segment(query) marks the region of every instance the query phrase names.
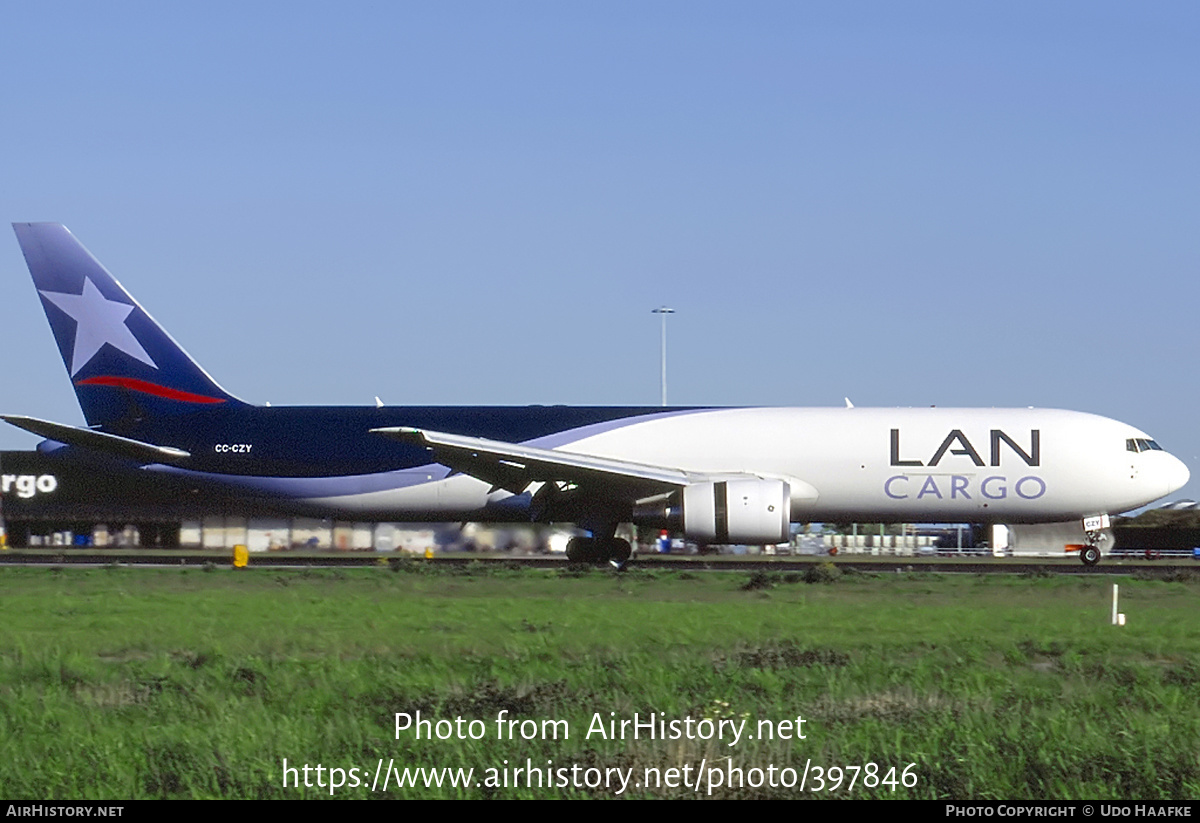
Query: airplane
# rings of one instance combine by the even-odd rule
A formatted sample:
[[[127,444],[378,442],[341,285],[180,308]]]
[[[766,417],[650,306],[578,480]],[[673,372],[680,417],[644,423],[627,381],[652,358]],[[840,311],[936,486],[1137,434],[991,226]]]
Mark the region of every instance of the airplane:
[[[292,407],[251,405],[226,391],[196,363],[62,224],[15,223],[14,229],[86,421],[85,428],[12,414],[0,418],[45,439],[39,450],[228,491],[276,511],[356,520],[570,522],[590,533],[570,541],[569,559],[624,565],[632,547],[614,534],[619,523],[674,530],[697,544],[776,544],[788,541],[792,522],[906,522],[1035,523],[1077,521],[1088,536],[1080,555],[1088,566],[1099,561],[1108,515],[1139,508],[1185,485],[1189,469],[1138,428],[1091,413],[1035,408],[796,408],[489,406],[449,407]]]

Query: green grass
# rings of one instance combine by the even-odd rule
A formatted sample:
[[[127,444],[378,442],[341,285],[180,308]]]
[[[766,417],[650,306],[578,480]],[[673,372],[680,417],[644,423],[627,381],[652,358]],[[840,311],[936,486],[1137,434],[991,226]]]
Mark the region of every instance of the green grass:
[[[282,765],[356,768],[362,785],[341,787],[334,797],[613,796],[610,788],[518,786],[509,771],[508,785],[370,791],[376,766],[474,768],[473,782],[486,780],[485,769],[521,766],[634,770],[626,796],[687,797],[697,793],[681,786],[635,787],[647,770],[715,768],[810,768],[806,791],[782,785],[715,787],[713,796],[1158,799],[1200,796],[1200,583],[1121,579],[1125,628],[1108,625],[1112,581],[1075,577],[765,574],[680,572],[524,571],[500,565],[434,570],[416,561],[393,568],[323,571],[0,568],[0,796],[35,799],[177,797],[289,798],[330,796],[327,788],[284,787]],[[774,723],[803,716],[803,740],[609,740],[585,735],[593,719],[631,719],[635,713],[682,721],[687,718]],[[814,768],[867,764],[909,772],[911,786],[884,784],[817,788]],[[395,734],[395,714],[419,712],[424,720],[482,720],[483,739],[417,740],[410,731]],[[570,739],[498,739],[495,720],[502,711],[515,720],[566,721]]]

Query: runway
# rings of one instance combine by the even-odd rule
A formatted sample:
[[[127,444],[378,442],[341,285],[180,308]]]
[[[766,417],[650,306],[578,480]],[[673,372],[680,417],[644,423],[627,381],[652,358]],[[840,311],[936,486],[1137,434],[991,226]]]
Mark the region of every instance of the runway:
[[[968,558],[847,556],[806,556],[658,555],[640,555],[628,564],[627,570],[730,572],[802,572],[818,564],[832,564],[844,573],[972,574],[1132,576],[1171,579],[1200,573],[1200,563],[1180,556],[1150,560],[1131,556],[1109,556],[1095,566],[1085,566],[1075,558]],[[466,568],[485,569],[491,567],[565,569],[572,565],[561,555],[521,555],[497,552],[487,553],[446,553],[429,558],[392,553],[358,552],[322,553],[266,552],[250,554],[248,568],[307,568],[390,567],[428,564],[432,569],[459,570]],[[0,565],[19,565],[69,567],[138,566],[181,567],[232,567],[232,552],[185,550],[115,550],[11,549],[0,553]],[[613,569],[608,565],[593,567],[599,570]]]

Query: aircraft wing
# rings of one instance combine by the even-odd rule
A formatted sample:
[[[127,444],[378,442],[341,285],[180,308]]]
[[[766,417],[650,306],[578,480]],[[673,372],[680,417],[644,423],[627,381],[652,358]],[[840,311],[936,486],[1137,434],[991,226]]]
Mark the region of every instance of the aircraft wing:
[[[426,447],[437,462],[516,494],[522,493],[532,482],[560,481],[593,488],[600,487],[613,496],[634,500],[678,489],[703,478],[681,470],[486,439],[406,427],[372,429],[373,432],[403,442]]]

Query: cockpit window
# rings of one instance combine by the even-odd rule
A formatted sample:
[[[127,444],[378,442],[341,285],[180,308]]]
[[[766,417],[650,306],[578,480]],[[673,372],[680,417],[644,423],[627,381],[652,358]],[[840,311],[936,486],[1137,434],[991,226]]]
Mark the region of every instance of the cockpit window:
[[[1126,440],[1127,446],[1127,450],[1135,453],[1153,450],[1161,451],[1162,449],[1154,440],[1143,438],[1131,438]]]

